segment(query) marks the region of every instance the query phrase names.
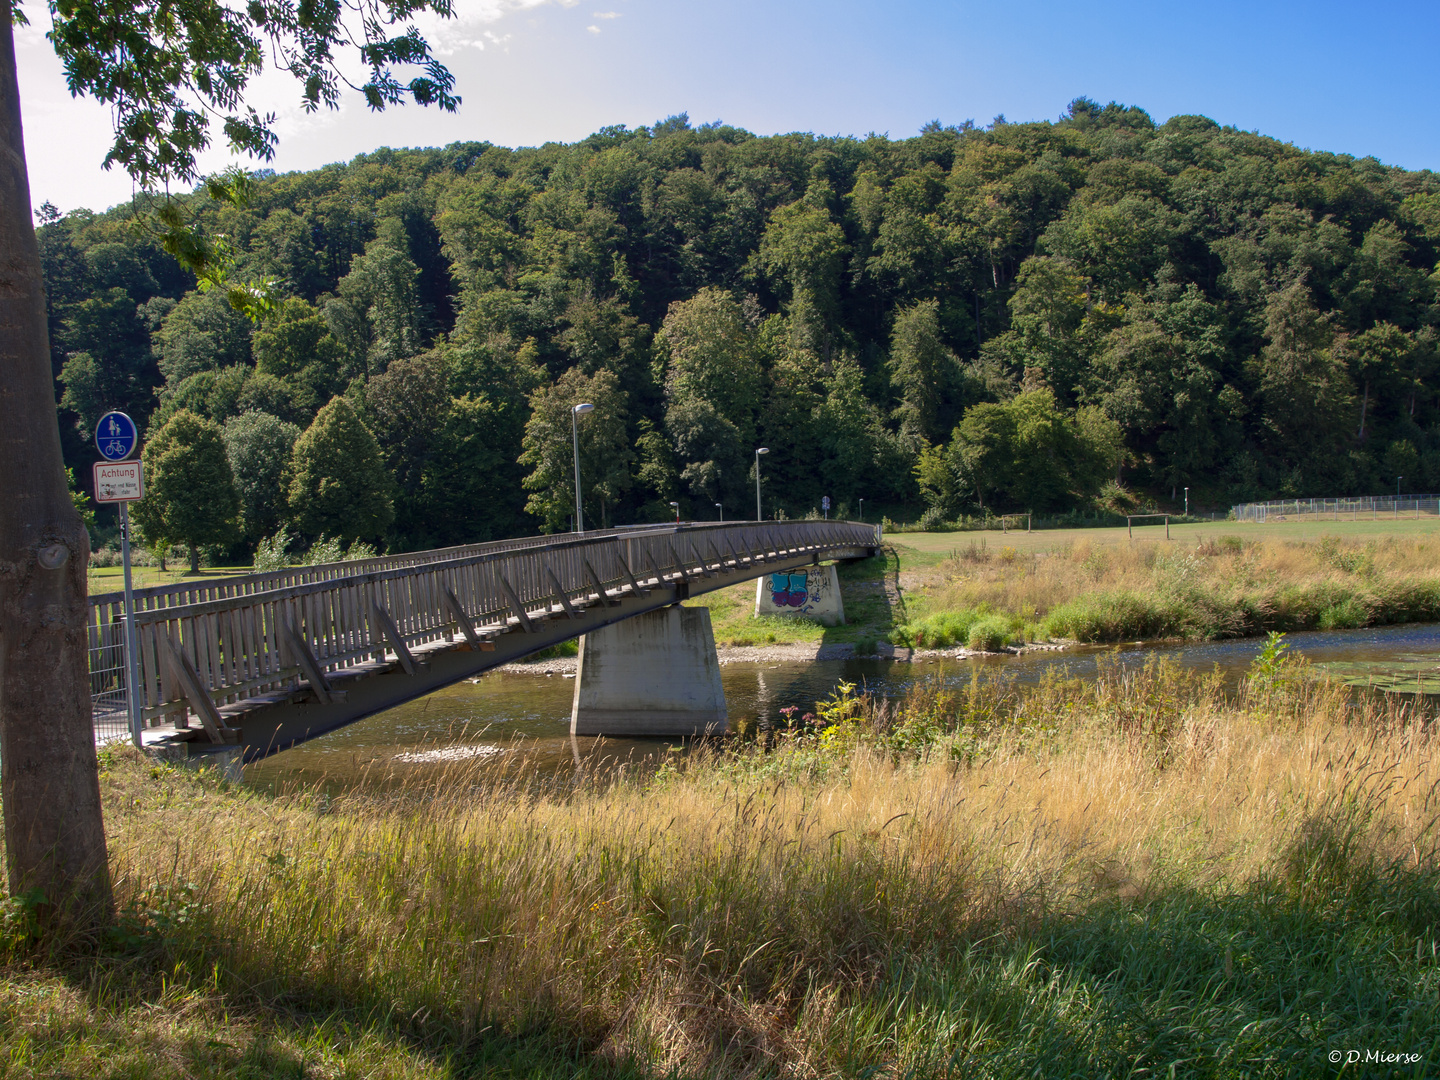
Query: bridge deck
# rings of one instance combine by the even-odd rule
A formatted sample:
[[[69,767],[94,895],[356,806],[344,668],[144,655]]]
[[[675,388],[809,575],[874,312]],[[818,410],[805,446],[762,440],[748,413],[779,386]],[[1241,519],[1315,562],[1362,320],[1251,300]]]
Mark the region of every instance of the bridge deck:
[[[178,737],[245,747],[247,759],[264,755],[601,627],[740,581],[829,559],[866,558],[879,542],[875,528],[857,523],[807,521],[666,526],[500,542],[138,591],[135,621],[139,643],[141,712],[148,725],[174,724]],[[118,656],[124,597],[107,593],[91,599],[92,688],[98,717],[124,676]]]

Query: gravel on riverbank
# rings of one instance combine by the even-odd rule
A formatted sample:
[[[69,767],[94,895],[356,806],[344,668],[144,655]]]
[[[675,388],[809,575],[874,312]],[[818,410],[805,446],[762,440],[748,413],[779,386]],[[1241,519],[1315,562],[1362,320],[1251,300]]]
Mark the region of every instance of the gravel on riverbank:
[[[798,663],[849,659],[857,656],[854,645],[846,643],[823,644],[817,643],[780,643],[760,646],[717,647],[717,656],[721,664],[740,663]],[[1077,643],[1056,641],[1011,647],[995,654],[963,647],[948,649],[916,649],[879,643],[871,657],[897,662],[919,662],[980,656],[1018,655],[1038,651],[1057,651],[1072,647]],[[565,657],[532,662],[520,661],[495,669],[508,674],[552,675],[574,675],[578,668],[578,657]]]

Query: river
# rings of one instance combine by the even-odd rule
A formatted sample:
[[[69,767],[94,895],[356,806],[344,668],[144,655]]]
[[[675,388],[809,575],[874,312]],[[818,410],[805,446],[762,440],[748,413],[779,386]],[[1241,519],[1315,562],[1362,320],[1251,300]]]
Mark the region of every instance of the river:
[[[655,740],[572,740],[568,733],[574,677],[496,671],[377,715],[246,767],[247,782],[272,791],[315,785],[331,790],[402,785],[425,779],[464,761],[483,764],[487,771],[511,775],[521,769],[549,776],[574,770],[578,756],[588,762],[650,761],[673,750],[671,744]],[[1032,683],[1057,664],[1078,678],[1092,676],[1099,656],[1114,652],[1122,663],[1138,665],[1154,653],[1206,671],[1217,666],[1233,687],[1264,643],[1255,639],[1214,642],[1094,647],[905,663],[866,658],[832,661],[723,664],[722,677],[732,727],[744,721],[781,720],[780,709],[791,706],[807,712],[845,680],[890,698],[903,695],[918,679],[938,677],[965,684],[975,675],[1008,674],[1021,683]],[[1413,624],[1404,626],[1290,634],[1285,640],[1312,661],[1347,666],[1436,663],[1436,690],[1440,692],[1440,624]]]

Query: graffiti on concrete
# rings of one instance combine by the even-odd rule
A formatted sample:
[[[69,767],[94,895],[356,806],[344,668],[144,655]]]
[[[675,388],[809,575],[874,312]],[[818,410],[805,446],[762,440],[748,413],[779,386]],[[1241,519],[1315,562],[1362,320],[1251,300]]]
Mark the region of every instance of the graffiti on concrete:
[[[770,574],[770,587],[772,602],[778,607],[783,608],[790,607],[803,609],[809,596],[808,583],[808,574],[805,570],[790,574]]]
[[[843,606],[838,577],[834,566],[825,566],[785,573],[768,574],[757,581],[755,615],[799,615],[811,617],[827,625],[836,625],[844,622]]]
[[[777,609],[808,615],[817,614],[823,605],[828,610],[833,607],[834,598],[829,596],[832,576],[827,569],[813,573],[803,570],[785,574],[770,574],[768,579],[770,599]]]

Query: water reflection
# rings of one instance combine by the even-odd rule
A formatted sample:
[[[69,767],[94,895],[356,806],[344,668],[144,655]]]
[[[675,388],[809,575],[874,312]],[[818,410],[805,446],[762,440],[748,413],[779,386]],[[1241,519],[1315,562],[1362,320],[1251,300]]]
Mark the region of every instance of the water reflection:
[[[623,766],[651,767],[666,754],[685,752],[682,746],[658,740],[571,738],[568,732],[574,678],[494,671],[357,723],[246,768],[247,780],[270,790],[317,784],[332,790],[399,786],[436,777],[463,766],[493,780],[529,776],[566,777]],[[908,663],[859,658],[842,661],[726,664],[721,671],[732,727],[749,726],[762,731],[779,724],[787,706],[809,711],[843,680],[888,697],[900,697],[920,679],[940,677],[953,685],[999,673],[1032,684],[1057,665],[1072,677],[1093,677],[1098,656],[1114,651],[1123,664],[1141,664],[1150,654],[1166,655],[1187,666],[1208,670],[1218,667],[1232,688],[1258,652],[1261,642],[1251,639],[1183,645],[1127,646]],[[1440,624],[1429,624],[1361,630],[1293,634],[1287,640],[1316,662],[1382,660],[1404,655],[1434,655],[1440,660]]]

